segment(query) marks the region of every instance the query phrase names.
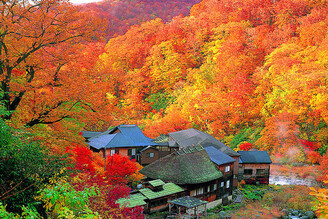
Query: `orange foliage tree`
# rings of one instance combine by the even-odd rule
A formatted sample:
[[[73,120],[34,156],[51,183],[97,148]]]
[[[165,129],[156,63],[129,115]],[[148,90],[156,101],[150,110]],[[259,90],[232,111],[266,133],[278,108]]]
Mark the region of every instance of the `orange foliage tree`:
[[[160,20],[152,21],[133,28],[124,35],[110,40],[100,60],[99,70],[107,72],[109,79],[108,98],[114,101],[119,111],[116,115],[123,121],[136,121],[146,124],[145,131],[153,135],[166,133],[164,127],[170,131],[175,129],[177,116],[183,119],[181,127],[188,123],[192,126],[207,131],[217,137],[237,134],[240,129],[256,125],[268,127],[270,122],[272,129],[278,128],[274,120],[282,114],[291,115],[293,125],[284,127],[290,132],[297,132],[295,136],[299,135],[313,141],[321,138],[321,146],[326,143],[324,132],[309,131],[302,127],[315,126],[326,121],[326,86],[324,81],[326,46],[326,38],[324,34],[327,28],[325,24],[327,10],[323,2],[295,1],[280,1],[274,2],[267,0],[256,1],[252,0],[242,1],[225,0],[221,1],[205,0],[193,6],[190,17],[176,17],[164,25]],[[147,101],[162,94],[172,97],[173,102],[159,110],[152,112],[152,102]],[[262,131],[262,140],[270,137],[270,131]],[[297,143],[295,138],[287,147]],[[130,48],[131,43],[136,46]]]
[[[316,212],[319,216],[321,218],[326,218],[328,215],[328,189],[324,188],[311,188],[312,192],[309,194],[315,196],[317,200],[316,207],[317,207]],[[324,181],[325,184],[328,184],[328,181]]]
[[[2,92],[1,101],[11,113],[5,116],[5,119],[14,119],[16,123],[29,126],[33,126],[37,124],[47,124],[59,121],[70,116],[72,109],[81,107],[84,101],[76,95],[78,87],[73,82],[77,79],[76,70],[69,65],[70,61],[79,57],[76,51],[80,51],[84,42],[93,37],[93,31],[99,27],[99,21],[86,14],[82,14],[72,5],[68,2],[56,0],[45,1],[41,0],[34,3],[23,0],[18,1],[4,1],[0,9],[1,13],[0,64],[0,78],[1,82],[0,87]]]
[[[326,184],[327,184],[328,176],[328,154],[325,154],[321,159],[319,163],[319,167],[318,168],[321,174],[319,176],[317,180],[325,183]]]
[[[275,117],[270,117],[265,124],[265,126],[261,133],[262,137],[258,139],[256,143],[258,147],[273,153],[279,152],[285,154],[288,150],[290,148],[298,144],[298,136],[297,138],[298,132],[297,125],[295,122],[295,116],[287,113],[283,113]]]
[[[115,104],[117,121],[136,121],[145,126],[145,132],[154,137],[157,135],[188,127],[194,127],[205,131],[217,137],[236,135],[239,131],[249,127],[264,128],[260,138],[255,144],[258,148],[276,152],[286,152],[290,146],[298,150],[301,158],[304,154],[297,141],[297,137],[318,143],[319,147],[317,151],[323,154],[328,141],[327,128],[327,88],[325,74],[327,67],[327,36],[323,33],[327,32],[327,7],[322,7],[328,2],[299,0],[295,1],[248,0],[244,1],[226,0],[219,1],[205,0],[192,7],[189,17],[178,16],[166,24],[157,19],[132,28],[124,35],[110,40],[106,47],[105,52],[100,58],[99,71],[106,72],[108,79],[107,98]],[[171,97],[169,104],[162,104],[162,108],[153,110],[154,97]],[[313,163],[318,158],[317,154],[312,153]]]

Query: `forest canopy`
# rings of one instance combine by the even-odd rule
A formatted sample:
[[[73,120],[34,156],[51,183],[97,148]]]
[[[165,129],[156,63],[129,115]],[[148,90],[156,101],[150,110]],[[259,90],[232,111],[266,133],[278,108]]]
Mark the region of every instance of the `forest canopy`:
[[[325,154],[327,146],[327,85],[326,81],[327,63],[327,1],[287,0],[276,1],[260,0],[239,1],[225,0],[204,0],[192,6],[189,16],[177,16],[171,19],[166,16],[131,26],[126,33],[105,41],[109,36],[103,28],[111,19],[109,15],[96,17],[98,9],[126,20],[113,12],[113,8],[105,3],[75,6],[65,1],[40,1],[35,4],[23,1],[5,1],[2,8],[1,67],[1,102],[10,113],[3,117],[16,127],[27,126],[57,151],[63,151],[67,145],[83,140],[75,134],[82,129],[101,132],[111,126],[127,123],[135,123],[143,127],[146,134],[151,137],[191,127],[208,132],[234,148],[246,141],[259,149],[265,149],[272,153],[285,153],[295,146],[304,156],[310,151],[312,162],[318,162],[318,156]],[[127,9],[135,4],[122,1]],[[246,134],[243,139],[237,140],[242,133]],[[187,6],[187,2],[180,1],[181,5]]]
[[[290,156],[288,162],[304,162],[320,165],[321,181],[327,180],[328,114],[327,60],[328,54],[328,1],[300,0],[214,0],[192,1],[175,0],[168,3],[156,0],[138,1],[110,1],[76,6],[65,0],[9,0],[0,2],[0,94],[1,108],[6,112],[1,114],[1,125],[5,140],[18,141],[14,130],[22,130],[33,134],[17,145],[31,144],[31,150],[38,145],[52,156],[70,153],[73,160],[80,155],[90,164],[90,169],[76,168],[81,174],[74,177],[85,179],[92,173],[102,177],[105,173],[100,171],[101,160],[98,156],[91,162],[87,153],[83,137],[78,134],[81,130],[102,131],[119,124],[138,124],[147,136],[154,138],[160,135],[192,127],[211,134],[235,150],[254,147],[278,156]],[[115,208],[119,215],[127,214],[116,209],[100,179],[91,177],[89,183],[97,182],[102,190],[100,201],[108,204],[103,209],[89,209],[107,214],[108,209]],[[117,178],[106,178],[106,183],[117,180],[127,184],[127,178],[140,168],[133,163],[128,167],[131,171]],[[126,187],[110,187],[118,197],[128,194]],[[68,190],[73,186],[83,197],[81,185],[63,182]],[[57,187],[53,185],[50,190],[57,192]],[[12,145],[9,141],[0,146]],[[117,161],[123,162],[123,158],[117,157]],[[90,198],[94,191],[89,191]]]

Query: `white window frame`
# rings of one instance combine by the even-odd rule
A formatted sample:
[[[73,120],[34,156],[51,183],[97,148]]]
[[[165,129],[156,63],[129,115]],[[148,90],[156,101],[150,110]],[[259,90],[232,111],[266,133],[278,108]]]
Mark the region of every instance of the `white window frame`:
[[[110,156],[113,156],[115,153],[115,149],[111,149],[110,152]]]
[[[230,169],[230,165],[226,165],[228,166],[225,166],[225,172],[230,172],[231,168]]]
[[[204,191],[203,187],[196,189],[196,195],[200,195],[204,193]]]
[[[217,189],[217,184],[214,184],[213,191],[216,191]]]
[[[151,153],[147,153],[147,157],[152,158],[154,157],[154,152],[149,152]]]
[[[128,156],[135,156],[136,154],[136,149],[134,148],[129,148],[128,151]]]
[[[227,180],[226,183],[226,188],[230,188],[230,180]]]
[[[221,187],[224,187],[224,182],[221,182]]]

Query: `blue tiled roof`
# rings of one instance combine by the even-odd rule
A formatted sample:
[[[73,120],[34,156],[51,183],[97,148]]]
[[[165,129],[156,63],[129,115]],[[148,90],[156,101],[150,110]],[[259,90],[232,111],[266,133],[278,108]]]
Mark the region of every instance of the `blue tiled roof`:
[[[268,151],[239,151],[237,152],[241,155],[240,158],[239,162],[242,163],[255,163],[268,164],[272,163],[272,162],[267,152]]]
[[[138,147],[152,145],[157,145],[156,143],[152,142],[152,139],[145,136],[137,125],[120,125],[108,131],[101,133],[100,134],[89,139],[89,145],[97,149],[106,148],[129,147]],[[117,129],[121,132],[113,134]]]
[[[105,135],[99,135],[89,139],[89,143],[88,144],[93,147],[99,150],[100,149],[105,147],[116,135],[117,134],[107,134]]]
[[[213,162],[218,165],[220,165],[235,162],[236,160],[222,152],[218,149],[212,146],[204,148],[212,161]]]
[[[134,125],[119,125],[118,128],[124,136],[125,137],[129,138],[136,146],[155,145],[157,144],[153,142],[152,143],[152,139],[145,136],[142,132],[138,126]]]

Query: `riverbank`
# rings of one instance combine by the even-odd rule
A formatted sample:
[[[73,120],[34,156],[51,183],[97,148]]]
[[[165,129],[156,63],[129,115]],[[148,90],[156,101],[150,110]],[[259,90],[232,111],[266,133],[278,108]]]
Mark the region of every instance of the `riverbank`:
[[[220,212],[223,211],[226,216],[231,216],[231,218],[255,218],[268,219],[279,218],[284,215],[286,215],[286,212],[293,211],[303,212],[303,213],[312,211],[315,207],[314,197],[309,195],[311,191],[308,186],[300,185],[269,185],[267,186],[255,186],[243,188],[249,196],[246,195],[242,203],[240,204],[232,204],[227,206],[223,206],[222,209],[218,209],[214,212],[208,214],[214,218],[219,218]],[[259,196],[253,196],[253,194],[262,194]]]
[[[269,184],[278,185],[302,185],[312,187],[320,186],[316,179],[320,173],[315,165],[301,165],[303,164],[295,165],[288,165],[272,164],[270,168],[270,173]]]

